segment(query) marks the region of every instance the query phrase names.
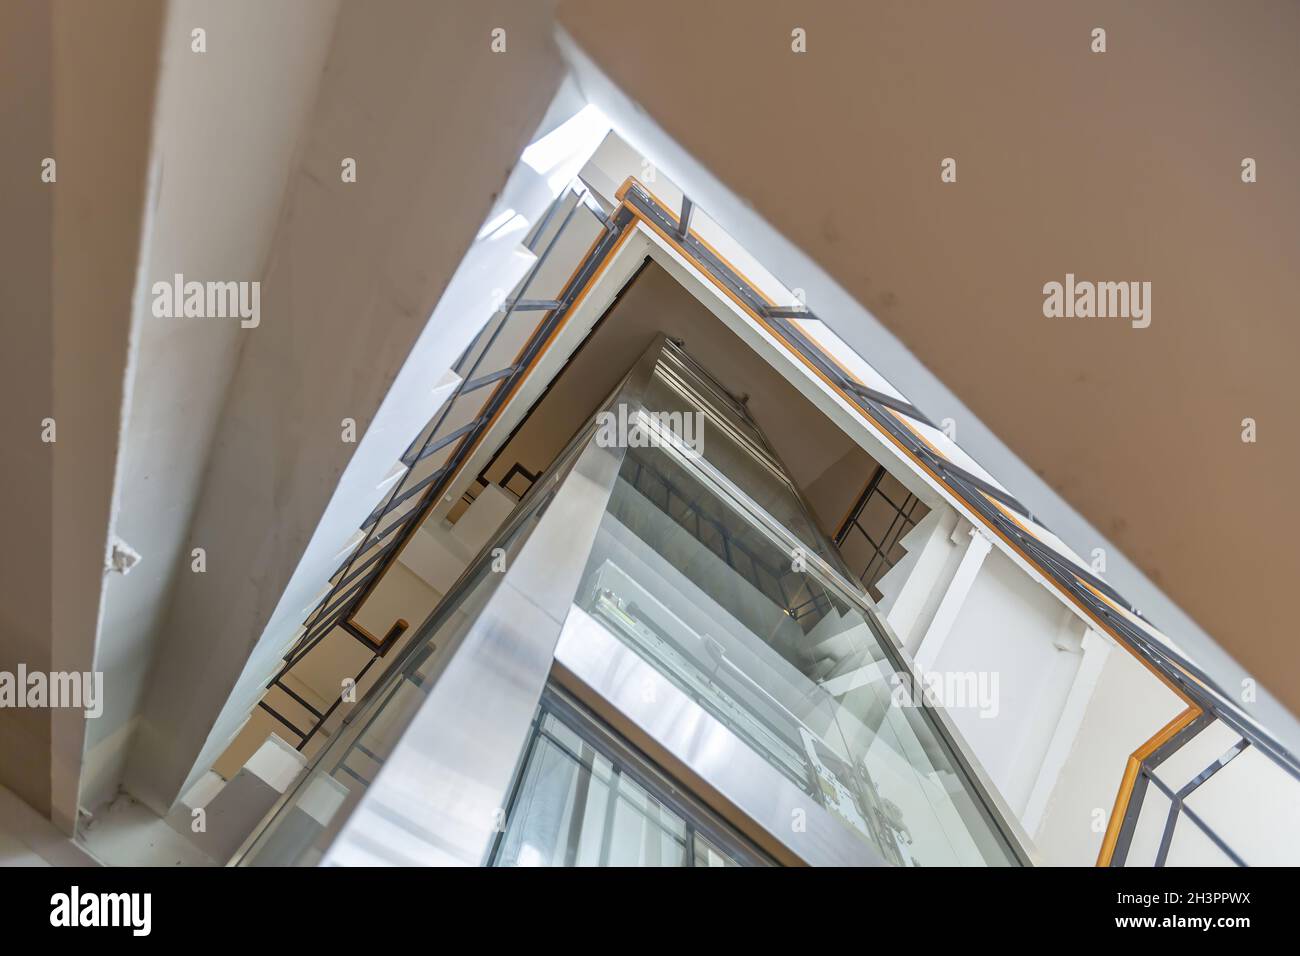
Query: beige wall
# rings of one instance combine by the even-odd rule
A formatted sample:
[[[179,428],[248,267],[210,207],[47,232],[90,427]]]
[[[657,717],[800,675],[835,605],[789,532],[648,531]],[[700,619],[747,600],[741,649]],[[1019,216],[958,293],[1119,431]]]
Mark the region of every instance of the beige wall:
[[[314,103],[337,12],[337,0],[170,0],[163,34],[154,152],[162,172],[147,257],[142,262],[149,284],[181,274],[191,280],[253,281],[261,277],[301,135]],[[136,302],[135,366],[122,445],[115,532],[144,557],[131,574],[106,577],[97,661],[109,689],[104,714],[90,725],[80,802],[92,812],[111,799],[120,784],[166,609],[169,590],[178,574],[190,574],[189,529],[211,443],[242,346],[256,333],[235,322],[154,317],[151,294]],[[198,26],[208,31],[206,52],[194,53],[190,32]]]
[[[831,2],[798,6],[778,0],[738,3],[665,0],[649,18],[637,8],[595,0],[563,0],[559,19],[602,68],[674,138],[863,304],[1030,467],[1228,650],[1295,709],[1300,708],[1300,657],[1292,649],[1288,594],[1295,569],[1293,477],[1300,469],[1300,427],[1291,386],[1300,328],[1292,319],[1300,292],[1293,252],[1300,247],[1300,125],[1293,121],[1300,90],[1300,7],[1283,1],[1243,5],[1177,0],[1136,4]],[[1071,272],[1082,278],[1152,281],[1153,323],[1145,331],[1111,320],[1050,321],[1042,316],[1042,285]],[[1244,155],[1259,160],[1260,182],[1245,186],[1239,178]],[[938,165],[944,156],[958,159],[958,183],[942,185]],[[1109,53],[1088,51],[1093,26],[1108,29]],[[1240,421],[1258,419],[1259,443],[1243,445]],[[807,29],[808,53],[790,53],[790,30]],[[1071,541],[1085,555],[1097,541]],[[953,410],[925,407],[936,420]],[[976,431],[959,419],[959,437]]]
[[[139,265],[156,195],[158,172],[152,158],[152,133],[164,8],[162,0],[140,0],[108,6],[63,0],[53,8],[55,147],[60,165],[54,212],[54,346],[55,416],[59,423],[54,476],[54,596],[52,670],[87,671],[98,666],[96,642],[102,608],[104,554],[117,503],[116,487],[133,351],[133,301],[145,292]],[[69,831],[75,823],[86,726],[81,710],[54,710],[52,717],[52,812],[55,822]]]
[[[33,0],[0,5],[0,119],[5,129],[6,148],[0,150],[0,261],[0,311],[4,316],[4,341],[0,351],[0,377],[5,393],[0,405],[0,438],[4,444],[2,519],[8,536],[23,546],[0,549],[0,671],[14,673],[20,661],[37,670],[49,668],[50,642],[52,545],[51,540],[53,456],[51,447],[40,442],[41,420],[53,413],[53,333],[50,319],[52,291],[50,257],[54,187],[40,182],[40,161],[53,153],[51,23],[47,5]],[[50,798],[49,755],[50,725],[49,712],[0,708],[0,784],[13,789],[32,806],[48,813]]]
[[[6,130],[4,236],[4,433],[0,437],[14,464],[6,469],[2,521],[13,538],[0,574],[0,668],[92,671],[105,549],[109,532],[124,399],[139,244],[148,199],[150,135],[162,12],[161,0],[131,0],[114,4],[14,2],[0,8],[0,48],[6,80],[0,98]],[[0,780],[68,832],[74,826],[85,726],[81,710],[21,711],[0,710]],[[49,415],[57,421],[57,442],[40,443],[40,422]],[[57,179],[51,185],[39,182],[44,157],[57,160]]]

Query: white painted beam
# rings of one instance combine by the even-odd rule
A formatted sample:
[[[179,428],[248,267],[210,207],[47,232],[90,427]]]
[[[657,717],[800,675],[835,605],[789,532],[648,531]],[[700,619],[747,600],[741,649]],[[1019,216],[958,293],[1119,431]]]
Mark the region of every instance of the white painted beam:
[[[104,559],[114,526],[122,461],[121,440],[134,365],[134,303],[146,294],[144,268],[160,170],[151,149],[155,94],[158,83],[164,4],[149,2],[119,6],[53,4],[54,124],[57,184],[50,187],[54,194],[53,257],[53,328],[54,410],[59,440],[49,448],[54,454],[52,534],[53,614],[49,668],[66,672],[104,669],[97,639],[104,606]],[[51,818],[66,833],[76,828],[84,750],[90,727],[79,709],[60,708],[51,711],[49,782]],[[106,708],[119,690],[105,681]],[[22,768],[34,781],[42,771],[38,764]]]
[[[991,548],[991,541],[982,531],[969,525],[969,540],[958,567],[915,655],[916,666],[924,673],[933,667],[980,569]]]
[[[927,601],[937,586],[951,553],[950,534],[959,522],[956,513],[945,507],[935,507],[903,540],[904,547],[917,556],[905,570],[902,562],[887,574],[877,585],[881,592],[888,594],[886,581],[898,589],[885,610],[887,620],[905,647],[914,650],[921,636],[916,631]],[[901,583],[890,579],[896,570],[907,575]]]
[[[1081,728],[1089,704],[1113,644],[1108,638],[1089,628],[1084,632],[1080,645],[1082,657],[1021,818],[1022,825],[1028,833],[1035,834],[1043,819],[1052,791],[1061,778],[1062,771]],[[1073,618],[1066,618],[1070,625],[1075,626]]]

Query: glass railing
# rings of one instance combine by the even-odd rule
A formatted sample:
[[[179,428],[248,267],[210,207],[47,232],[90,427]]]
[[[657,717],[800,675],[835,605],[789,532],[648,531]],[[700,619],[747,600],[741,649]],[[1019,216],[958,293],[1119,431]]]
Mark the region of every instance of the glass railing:
[[[1112,866],[1274,866],[1291,864],[1300,854],[1300,817],[1294,810],[1300,803],[1300,783],[1282,762],[1275,760],[1221,720],[1202,714],[1181,734],[1138,761],[1113,850],[1103,862]]]
[[[483,550],[424,623],[400,656],[345,721],[334,739],[317,755],[310,770],[254,835],[234,863],[252,866],[313,866],[320,862],[332,841],[372,784],[425,702],[433,684],[468,630],[475,624],[504,577],[498,572],[516,557],[552,503],[557,485],[567,474],[584,442],[574,439],[547,476],[537,482],[495,539]]]
[[[1015,858],[922,706],[913,706],[905,671],[888,650],[889,640],[862,599],[804,544],[759,509],[711,466],[666,435],[658,446],[628,449],[588,563],[577,604],[834,816],[853,835],[870,843],[886,861],[898,865],[979,865],[1011,863]]]

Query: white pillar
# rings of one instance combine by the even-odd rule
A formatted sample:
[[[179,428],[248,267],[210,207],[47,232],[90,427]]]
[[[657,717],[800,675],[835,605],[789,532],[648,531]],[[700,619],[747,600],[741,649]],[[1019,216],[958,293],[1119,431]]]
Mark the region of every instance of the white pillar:
[[[991,548],[991,541],[983,532],[972,526],[968,532],[970,539],[956,571],[924,636],[915,656],[917,666],[922,672],[927,671],[934,665],[984,560]]]
[[[949,537],[959,523],[958,514],[944,506],[934,508],[904,539],[904,545],[910,551],[917,551],[916,557],[900,586],[890,576],[903,571],[902,564],[884,576],[878,584],[888,603],[885,609],[887,620],[905,647],[914,651],[922,635],[914,633],[927,601],[940,578],[946,562],[951,553]],[[889,596],[894,587],[898,587],[897,593],[890,602]]]
[[[1041,823],[1051,795],[1081,727],[1091,698],[1099,680],[1112,644],[1109,640],[1089,627],[1080,641],[1081,659],[1020,820],[1026,830],[1032,837]],[[1070,614],[1070,623],[1076,620]],[[1066,650],[1058,643],[1058,649]]]

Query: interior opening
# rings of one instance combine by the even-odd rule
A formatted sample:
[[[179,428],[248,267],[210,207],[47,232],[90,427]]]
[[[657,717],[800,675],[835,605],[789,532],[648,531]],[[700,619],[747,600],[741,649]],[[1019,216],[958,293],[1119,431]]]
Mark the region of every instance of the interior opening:
[[[463,780],[501,779],[513,745],[468,757],[462,746],[479,735],[462,727],[445,760],[429,733],[474,711],[465,695],[493,699],[497,687],[526,688],[542,658],[523,654],[517,670],[504,665],[526,634],[555,639],[554,666],[594,690],[609,673],[622,686],[664,685],[643,699],[680,719],[706,758],[672,748],[670,735],[653,738],[652,763],[669,754],[697,776],[725,749],[737,748],[727,761],[756,760],[743,774],[751,791],[724,784],[722,802],[704,801],[754,839],[783,829],[764,808],[807,800],[816,833],[796,855],[819,857],[833,827],[854,838],[838,850],[861,863],[878,855],[895,866],[961,862],[1006,863],[1010,857],[941,733],[918,710],[893,707],[899,664],[875,614],[836,569],[841,563],[746,404],[679,344],[659,332],[595,409],[498,535],[475,558],[469,585],[459,581],[416,635],[413,651],[317,764],[312,782],[261,838],[256,860],[323,852],[320,827],[335,827],[338,809],[366,790],[385,820],[408,811],[423,819],[411,832],[433,833],[433,818],[450,812],[451,828],[471,835],[484,819],[467,808]],[[496,824],[494,859],[509,864],[611,862],[610,854],[678,864],[701,853],[684,818],[641,784],[622,788],[618,768],[589,754],[556,720],[534,716],[504,821]],[[497,553],[531,513],[541,519],[524,549],[486,574]],[[624,414],[645,431],[607,435],[609,414]],[[476,731],[497,736],[501,707],[486,708]],[[330,793],[336,812],[313,815],[312,789]],[[547,393],[554,397],[581,366],[575,358]],[[447,810],[428,789],[435,781],[457,797]],[[497,696],[522,733],[524,712]],[[588,813],[593,780],[601,814]],[[621,690],[602,688],[597,695],[611,703]],[[434,839],[429,852],[445,854],[446,840]],[[360,808],[359,834],[373,816]],[[611,838],[621,818],[624,838]],[[466,587],[487,601],[480,608]]]
[[[821,534],[836,544],[850,572],[876,600],[882,596],[874,585],[903,555],[900,539],[926,515],[930,508],[815,407],[769,363],[742,342],[658,264],[648,258],[518,425],[479,474],[475,483],[449,511],[448,520],[454,524],[488,485],[497,487],[517,500],[548,467],[572,435],[575,423],[586,421],[632,363],[660,333],[680,342],[730,395],[741,401],[769,440],[809,508]]]
[[[661,334],[678,342],[755,421],[808,509],[819,538],[832,544],[838,564],[877,601],[883,600],[879,580],[906,555],[901,540],[931,508],[819,410],[773,366],[740,339],[658,263],[647,257],[506,435],[501,436],[472,480],[462,479],[463,491],[427,520],[362,605],[356,619],[375,634],[384,634],[398,615],[416,623],[442,599],[480,545],[496,532],[535,480],[548,470],[581,423],[586,422],[639,356]],[[352,678],[358,698],[368,692],[383,667],[373,662],[373,652],[336,627],[270,689],[266,700],[216,764],[216,772],[229,779],[271,732],[320,727],[297,748],[310,760],[337,731],[338,717],[328,711],[342,679]],[[488,325],[470,350],[483,353],[482,368],[506,367],[516,360],[528,321],[514,328],[498,320]],[[568,224],[575,237],[556,234],[565,247],[537,282],[558,288],[580,245],[591,240],[593,228],[575,216]],[[452,432],[471,426],[479,410],[473,402],[452,405],[442,430]],[[438,454],[412,466],[415,482],[441,465]],[[558,218],[579,203],[571,197],[555,211]],[[393,642],[390,652],[401,652],[410,633]]]

